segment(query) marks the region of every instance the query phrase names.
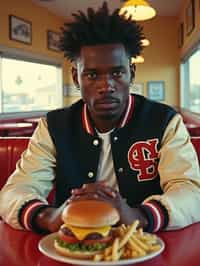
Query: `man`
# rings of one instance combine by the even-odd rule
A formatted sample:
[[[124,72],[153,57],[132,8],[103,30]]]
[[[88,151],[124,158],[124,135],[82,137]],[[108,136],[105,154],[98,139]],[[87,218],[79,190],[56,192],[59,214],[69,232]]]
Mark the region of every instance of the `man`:
[[[48,112],[46,119],[42,119],[31,140],[28,148],[17,165],[16,169],[1,192],[0,197],[1,206],[0,214],[7,223],[16,228],[31,230],[39,233],[57,231],[61,223],[60,215],[65,205],[72,201],[90,198],[108,201],[116,207],[120,214],[121,222],[129,224],[135,219],[139,219],[145,230],[152,232],[165,229],[178,229],[200,220],[200,176],[197,158],[188,134],[179,115],[169,106],[148,100],[142,96],[129,94],[129,86],[135,75],[135,69],[131,62],[131,58],[141,54],[141,41],[144,37],[140,26],[119,16],[117,10],[110,16],[106,3],[97,12],[88,8],[88,14],[79,13],[74,15],[75,21],[68,24],[63,28],[62,48],[65,54],[73,63],[72,74],[75,84],[80,87],[83,99],[67,108]],[[49,206],[46,197],[54,184],[56,192],[54,206]]]

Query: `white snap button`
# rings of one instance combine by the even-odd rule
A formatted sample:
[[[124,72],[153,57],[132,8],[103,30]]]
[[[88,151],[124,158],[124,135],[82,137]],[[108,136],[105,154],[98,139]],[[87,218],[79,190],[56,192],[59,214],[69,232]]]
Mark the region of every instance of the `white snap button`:
[[[93,178],[94,174],[93,172],[89,172],[88,175],[89,178]]]
[[[94,146],[98,146],[99,142],[99,140],[95,139],[93,142],[93,144]]]
[[[124,172],[123,171],[123,168],[119,168],[118,171],[120,173]]]
[[[114,141],[117,141],[118,139],[118,137],[116,135],[114,138]]]

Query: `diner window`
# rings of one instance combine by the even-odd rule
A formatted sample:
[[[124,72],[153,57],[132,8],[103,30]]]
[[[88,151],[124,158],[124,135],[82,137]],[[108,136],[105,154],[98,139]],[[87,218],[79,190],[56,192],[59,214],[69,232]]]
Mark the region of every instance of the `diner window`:
[[[200,66],[200,47],[199,47],[195,49],[195,50],[183,63],[181,69],[181,95],[182,105],[183,107],[188,109],[193,112],[200,113],[200,74],[199,70]]]
[[[42,63],[34,62],[18,59],[12,58],[0,57],[0,114],[33,111],[45,111],[61,107],[63,99],[62,98],[62,70],[60,66]]]

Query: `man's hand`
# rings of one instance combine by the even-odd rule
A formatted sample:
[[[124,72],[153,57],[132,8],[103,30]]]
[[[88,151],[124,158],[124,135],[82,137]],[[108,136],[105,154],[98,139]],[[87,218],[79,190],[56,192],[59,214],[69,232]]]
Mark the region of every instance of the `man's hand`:
[[[71,191],[72,195],[67,201],[67,203],[70,203],[72,201],[87,199],[97,199],[102,200],[109,201],[115,198],[116,196],[116,191],[110,187],[105,184],[107,183],[103,182],[95,182],[97,183],[85,184],[80,188],[76,189],[74,189]]]
[[[118,211],[120,215],[120,223],[131,224],[135,219],[139,219],[140,221],[140,226],[145,227],[146,227],[147,223],[146,217],[144,215],[139,208],[132,208],[127,204],[126,200],[122,198],[119,192],[106,185],[106,183],[104,182],[95,182],[97,183],[85,184],[81,187],[82,188],[72,190],[72,196],[67,200],[67,204],[68,203],[79,200],[89,199],[93,199],[106,201],[113,205]]]
[[[50,232],[54,232],[58,231],[63,222],[61,219],[61,215],[63,210],[66,205],[66,202],[65,202],[58,208],[54,208],[52,207],[46,208],[38,214],[35,221],[38,227],[42,229],[46,230]]]
[[[137,218],[140,222],[140,226],[146,227],[147,223],[146,218],[139,208],[132,208],[127,204],[125,199],[122,198],[119,192],[108,186],[107,186],[105,182],[95,182],[97,183],[85,184],[80,188],[72,190],[72,196],[62,205],[58,208],[54,208],[50,207],[45,209],[37,215],[36,221],[37,225],[41,228],[49,231],[50,232],[54,232],[58,231],[63,222],[61,219],[62,212],[66,205],[72,202],[81,200],[90,199],[102,200],[108,202],[114,206],[118,210],[120,217],[120,223],[131,224]]]

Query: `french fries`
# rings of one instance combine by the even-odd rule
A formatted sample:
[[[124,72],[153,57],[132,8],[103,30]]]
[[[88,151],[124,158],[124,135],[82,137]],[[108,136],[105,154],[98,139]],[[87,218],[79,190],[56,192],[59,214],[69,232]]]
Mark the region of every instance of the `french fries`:
[[[136,220],[131,225],[127,226],[123,224],[115,229],[114,236],[114,240],[111,246],[107,248],[101,253],[94,256],[94,261],[116,261],[124,259],[129,259],[141,257],[154,252],[158,251],[161,247],[158,242],[156,235],[151,234],[143,232],[142,228],[137,229],[140,221]]]

